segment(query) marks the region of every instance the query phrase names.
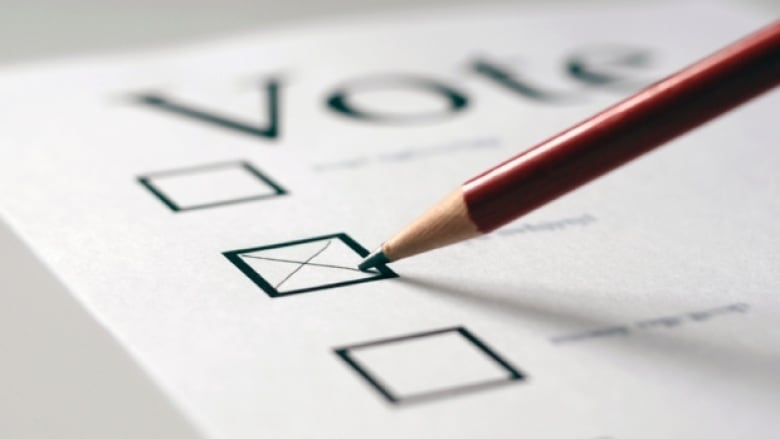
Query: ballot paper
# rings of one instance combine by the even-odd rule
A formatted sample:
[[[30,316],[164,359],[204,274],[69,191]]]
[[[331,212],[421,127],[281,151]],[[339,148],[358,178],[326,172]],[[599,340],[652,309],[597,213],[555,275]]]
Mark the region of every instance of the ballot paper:
[[[771,15],[719,2],[669,2],[660,4],[538,7],[504,6],[456,8],[326,20],[176,47],[12,66],[0,70],[0,206],[3,218],[46,266],[203,438],[565,438],[569,439],[774,438],[780,434],[780,153],[777,131],[780,95],[773,91],[486,236],[366,272],[355,266],[369,251],[465,179],[771,21]]]

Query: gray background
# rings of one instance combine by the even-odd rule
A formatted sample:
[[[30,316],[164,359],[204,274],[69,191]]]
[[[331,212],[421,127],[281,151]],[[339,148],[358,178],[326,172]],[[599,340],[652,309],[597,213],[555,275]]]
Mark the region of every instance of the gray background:
[[[50,56],[150,46],[161,43],[168,43],[279,24],[299,19],[414,8],[465,4],[510,3],[503,0],[251,0],[0,0],[0,69],[5,62]],[[512,3],[561,4],[596,7],[617,3],[639,3],[631,0],[517,0]],[[777,16],[780,11],[780,0],[732,0],[762,7]]]
[[[180,413],[129,358],[115,340],[94,321],[0,219],[0,438],[195,438],[197,434]],[[39,59],[146,47],[279,25],[299,19],[385,11],[485,2],[458,0],[137,0],[0,0],[0,72],[4,65]],[[631,3],[626,0],[525,0],[518,3],[567,3],[581,7],[599,7],[613,3]],[[780,0],[742,0],[767,11],[767,16],[780,16]]]

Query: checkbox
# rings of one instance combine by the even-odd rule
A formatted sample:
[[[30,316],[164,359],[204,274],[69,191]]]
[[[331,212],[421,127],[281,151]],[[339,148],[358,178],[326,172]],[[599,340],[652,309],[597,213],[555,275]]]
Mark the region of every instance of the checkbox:
[[[219,163],[151,173],[137,178],[140,183],[172,211],[177,212],[208,208],[267,199],[287,194],[281,186],[247,162],[243,161]]]
[[[335,349],[335,353],[372,387],[388,401],[394,404],[405,404],[458,395],[518,382],[526,379],[522,373],[464,327],[455,327],[373,341]]]
[[[257,286],[272,298],[347,286],[362,283],[397,277],[399,276],[383,264],[371,270],[362,271],[357,268],[358,264],[369,252],[344,232],[328,235],[275,244],[224,252],[223,255]]]

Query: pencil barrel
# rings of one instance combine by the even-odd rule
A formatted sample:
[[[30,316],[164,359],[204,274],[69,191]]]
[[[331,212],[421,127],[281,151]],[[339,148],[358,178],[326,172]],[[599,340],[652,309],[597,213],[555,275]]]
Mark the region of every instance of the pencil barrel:
[[[470,218],[481,232],[489,232],[598,177],[696,127],[701,125],[780,84],[780,21],[776,21],[767,27],[660,81],[600,113],[560,133],[466,182],[462,187]]]

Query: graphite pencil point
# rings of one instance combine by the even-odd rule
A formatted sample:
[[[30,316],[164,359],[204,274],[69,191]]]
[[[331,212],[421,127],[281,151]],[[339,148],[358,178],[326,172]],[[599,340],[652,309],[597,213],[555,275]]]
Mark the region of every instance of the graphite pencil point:
[[[381,247],[371,253],[365,258],[361,262],[358,266],[359,270],[365,271],[390,262],[388,258]]]

